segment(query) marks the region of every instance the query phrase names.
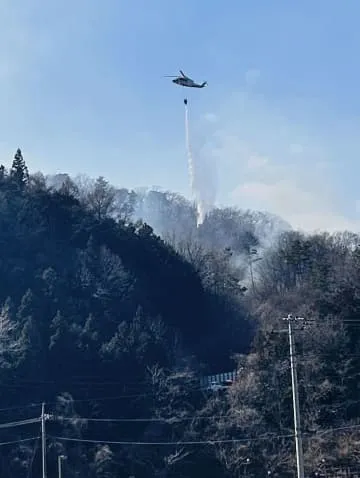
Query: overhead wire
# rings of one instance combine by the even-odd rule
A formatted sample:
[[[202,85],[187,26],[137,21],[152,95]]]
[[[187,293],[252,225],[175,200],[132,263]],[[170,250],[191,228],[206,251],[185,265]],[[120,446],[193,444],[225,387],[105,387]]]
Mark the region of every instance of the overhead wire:
[[[294,433],[288,434],[276,434],[268,432],[256,437],[252,436],[229,439],[178,441],[149,442],[145,441],[107,440],[97,439],[75,438],[49,435],[52,439],[59,440],[86,443],[95,443],[127,445],[152,446],[194,445],[232,444],[259,441],[261,440],[294,438]],[[353,424],[351,425],[345,425],[322,430],[311,433],[306,431],[302,437],[316,438],[328,434],[333,433],[338,431],[342,431],[360,429],[360,424]],[[9,428],[41,422],[41,417],[30,419],[0,424],[0,429]],[[19,443],[39,439],[39,436],[4,442],[0,442],[0,446]],[[114,419],[110,418],[106,419],[88,419],[79,417],[83,420],[115,422],[120,421],[136,421],[142,419]],[[155,421],[153,418],[147,421]],[[67,420],[71,420],[71,418],[66,417]],[[207,419],[212,417],[201,417]]]
[[[89,422],[131,422],[162,422],[171,423],[187,421],[210,420],[226,418],[226,416],[208,416],[200,417],[193,416],[191,417],[167,417],[162,418],[158,417],[142,418],[92,418],[80,417],[75,419],[82,421],[81,420]],[[74,420],[74,418],[68,417],[56,416],[54,417],[61,420],[70,421]]]
[[[136,441],[120,441],[112,440],[90,439],[65,437],[49,435],[52,439],[62,441],[97,444],[108,444],[132,446],[179,446],[206,445],[227,444],[246,443],[266,440],[283,439],[291,439],[295,438],[295,433],[279,435],[281,434],[265,433],[256,437],[252,436],[235,439],[200,440],[186,441],[168,441],[158,442]],[[356,429],[360,429],[360,424],[352,425],[331,428],[312,433],[304,433],[302,437],[316,438],[326,434],[347,430]]]
[[[31,437],[23,439],[19,439],[11,441],[4,442],[0,442],[0,446],[3,446],[15,444],[32,441],[35,440],[37,440],[41,437],[37,436],[35,437]]]
[[[283,435],[277,435],[267,434],[261,437],[252,437],[237,439],[210,440],[188,441],[175,441],[153,442],[131,441],[119,441],[103,440],[87,439],[62,437],[49,435],[52,439],[59,440],[86,443],[101,444],[99,443],[108,444],[148,446],[161,446],[200,445],[211,445],[222,444],[241,443],[255,441],[273,439],[288,438],[292,438],[295,436],[293,434]]]
[[[17,427],[20,426],[31,424],[38,423],[42,420],[41,419],[39,416],[38,418],[34,418],[25,420],[16,421],[0,424],[0,429]]]

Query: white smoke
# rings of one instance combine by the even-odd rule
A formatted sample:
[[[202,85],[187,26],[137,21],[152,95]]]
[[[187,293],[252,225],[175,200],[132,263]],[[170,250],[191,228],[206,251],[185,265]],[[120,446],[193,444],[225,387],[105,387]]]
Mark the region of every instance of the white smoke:
[[[195,163],[193,157],[190,139],[189,116],[187,103],[185,103],[185,126],[186,146],[188,157],[188,165],[190,181],[191,193],[195,200],[197,211],[197,228],[204,222],[207,212],[208,213],[212,206],[206,199],[207,195],[206,189],[206,185],[201,180],[200,172]]]

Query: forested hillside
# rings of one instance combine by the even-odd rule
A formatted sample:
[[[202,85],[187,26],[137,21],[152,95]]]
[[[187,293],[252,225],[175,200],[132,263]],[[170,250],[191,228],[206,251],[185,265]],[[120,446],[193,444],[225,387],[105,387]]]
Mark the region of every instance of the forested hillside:
[[[140,219],[151,225],[154,231],[169,242],[192,241],[200,242],[205,246],[218,249],[229,247],[236,253],[243,253],[249,246],[254,245],[265,247],[272,243],[280,232],[291,229],[290,225],[277,216],[267,213],[229,208],[215,208],[210,212],[201,228],[197,228],[197,216],[195,204],[176,193],[154,189],[132,191],[125,188],[117,188],[108,183],[102,176],[94,180],[84,175],[72,178],[65,174],[44,177],[38,174],[42,181],[55,190],[66,188],[89,210],[99,216],[107,215],[123,220],[130,220],[135,221]]]
[[[30,176],[19,149],[9,172],[2,166],[0,181],[0,239],[2,251],[0,264],[1,338],[2,344],[0,358],[1,407],[6,408],[45,401],[49,411],[70,417],[75,413],[87,417],[148,417],[156,414],[173,415],[165,393],[186,393],[168,383],[168,374],[188,374],[185,381],[193,400],[202,402],[199,387],[199,373],[222,371],[232,366],[230,359],[231,353],[249,348],[252,327],[240,299],[242,290],[233,277],[227,278],[233,285],[230,290],[224,282],[226,264],[221,263],[222,272],[208,270],[209,278],[201,278],[195,267],[153,233],[151,227],[143,222],[131,223],[122,219],[111,218],[100,208],[91,210],[81,203],[66,185],[58,190],[49,189],[40,176]],[[142,440],[153,435],[163,439],[169,436],[169,429],[144,423],[121,425],[122,440]],[[86,475],[96,468],[96,448],[78,444],[71,466]],[[16,467],[27,469],[34,448],[22,448],[23,459],[3,460],[1,476],[12,476]],[[83,436],[83,425],[78,422],[64,422],[61,427],[50,425],[50,433],[67,436]],[[39,416],[39,406],[3,412],[3,421]],[[114,424],[100,424],[86,436],[100,433],[103,439],[120,438]],[[3,431],[3,442],[26,436],[27,430]],[[55,440],[49,451],[50,467],[60,446]],[[135,448],[127,450],[130,461]],[[37,424],[32,434],[39,433]],[[83,469],[83,462],[91,467]],[[6,447],[2,456],[7,457]]]
[[[63,477],[113,478],[118,477],[251,477],[266,476],[293,477],[295,472],[293,418],[288,338],[283,318],[292,312],[307,319],[295,329],[306,474],[327,472],[340,468],[360,469],[359,396],[360,238],[352,233],[306,236],[294,231],[280,219],[267,214],[219,208],[213,211],[197,231],[194,207],[178,195],[156,191],[138,192],[114,188],[102,177],[94,181],[85,177],[72,179],[65,175],[46,178],[40,173],[30,174],[19,149],[10,168],[0,168],[0,301],[1,305],[0,392],[0,474],[1,478],[39,476],[41,469],[40,414],[45,402],[48,476],[56,476],[58,457],[64,454]],[[202,376],[238,369],[238,378],[232,386],[215,391],[200,386]]]

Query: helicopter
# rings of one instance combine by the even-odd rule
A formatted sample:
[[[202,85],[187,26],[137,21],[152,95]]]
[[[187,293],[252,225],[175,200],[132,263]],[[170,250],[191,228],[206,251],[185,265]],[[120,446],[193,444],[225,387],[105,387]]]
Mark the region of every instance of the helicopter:
[[[172,80],[172,82],[180,86],[186,87],[199,88],[203,88],[208,85],[206,81],[200,84],[197,83],[193,80],[187,76],[186,76],[182,70],[180,70],[180,76],[172,76],[166,75],[166,77],[174,78],[176,78]]]

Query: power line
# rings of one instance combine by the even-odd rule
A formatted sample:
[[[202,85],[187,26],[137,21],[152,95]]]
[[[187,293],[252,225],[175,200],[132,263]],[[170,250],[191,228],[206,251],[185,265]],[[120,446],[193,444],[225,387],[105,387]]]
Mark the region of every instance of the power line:
[[[230,444],[254,442],[258,441],[278,439],[291,439],[295,438],[295,434],[288,434],[278,435],[270,433],[266,433],[257,437],[246,437],[238,439],[199,440],[189,441],[175,441],[153,442],[131,441],[118,441],[93,439],[73,438],[49,435],[49,437],[55,440],[75,442],[97,444],[108,444],[136,446],[158,446],[203,445]],[[312,433],[304,433],[303,436],[310,438],[316,438],[326,434],[332,433],[345,430],[358,429],[360,428],[360,424],[352,425],[336,427]]]
[[[294,438],[296,434],[289,434],[277,435],[269,432],[257,437],[246,437],[238,439],[201,440],[187,441],[183,441],[173,442],[175,441],[159,442],[121,441],[97,440],[92,439],[72,438],[55,436],[51,436],[51,438],[59,440],[89,443],[103,443],[125,445],[145,445],[143,446],[160,445],[168,446],[175,445],[206,445],[225,444],[251,442],[262,440],[277,439]],[[304,433],[303,436],[315,438],[327,434],[347,430],[360,429],[360,424],[351,424],[322,430],[312,433]],[[31,419],[0,424],[0,429],[16,427],[23,425],[38,423],[41,421],[41,417]],[[10,444],[14,444],[34,440],[38,440],[40,436],[6,442],[0,442],[0,446]],[[124,421],[121,419],[94,419],[80,418],[81,420],[102,421]],[[135,421],[143,419],[124,419],[124,420]],[[202,417],[208,419],[217,417]],[[152,420],[163,420],[161,419],[149,419]],[[64,418],[67,420],[71,420],[71,418]],[[51,415],[46,418],[53,418]]]
[[[12,441],[4,442],[0,442],[0,446],[2,446],[14,444],[26,442],[36,440],[40,439],[39,438],[39,436],[35,437],[32,437],[24,439],[20,439]]]
[[[39,418],[32,418],[32,419],[17,421],[10,422],[2,424],[0,424],[0,429],[11,428],[30,424],[39,423],[41,419]]]
[[[218,419],[227,418],[226,414],[223,416],[212,416],[198,417],[194,416],[190,417],[175,417],[159,418],[155,417],[151,418],[93,418],[81,417],[77,418],[58,416],[54,417],[60,420],[71,421],[76,420],[94,422],[173,422],[193,421],[202,420],[214,420]]]
[[[263,436],[255,437],[251,437],[240,439],[207,440],[197,441],[178,441],[176,442],[172,441],[166,442],[144,442],[122,441],[97,440],[91,439],[71,438],[48,435],[53,439],[57,440],[78,442],[85,443],[96,443],[125,445],[154,446],[164,446],[197,445],[207,445],[226,444],[251,442],[263,440],[276,439],[288,438],[292,438],[295,436],[293,434],[287,435],[280,435],[264,434]]]

